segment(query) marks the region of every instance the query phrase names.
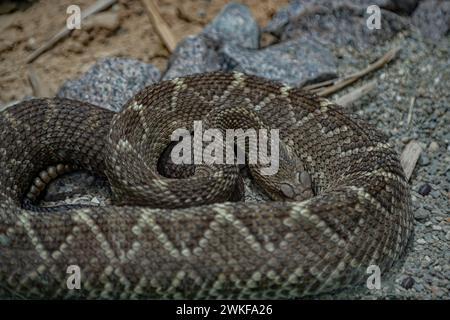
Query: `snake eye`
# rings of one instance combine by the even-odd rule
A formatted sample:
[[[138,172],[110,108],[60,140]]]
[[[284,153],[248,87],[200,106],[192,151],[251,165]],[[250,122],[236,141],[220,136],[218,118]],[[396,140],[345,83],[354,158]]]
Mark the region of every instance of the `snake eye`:
[[[304,171],[303,171],[299,173],[298,172],[299,177],[298,180],[303,186],[307,187],[311,187],[312,184],[311,177],[308,172]]]
[[[280,189],[284,196],[290,199],[294,198],[295,194],[293,186],[287,183],[283,183],[280,185]]]

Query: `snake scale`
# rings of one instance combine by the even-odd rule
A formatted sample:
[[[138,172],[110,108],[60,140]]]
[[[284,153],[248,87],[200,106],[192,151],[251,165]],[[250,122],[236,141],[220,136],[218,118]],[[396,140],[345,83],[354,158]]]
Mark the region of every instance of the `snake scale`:
[[[83,298],[295,298],[357,285],[365,286],[368,266],[377,264],[383,275],[402,254],[413,229],[409,188],[397,155],[380,131],[327,100],[302,90],[245,74],[216,72],[177,78],[149,86],[134,96],[118,114],[83,102],[58,98],[29,100],[10,107],[0,113],[0,295],[4,297]],[[279,175],[272,178],[254,177],[273,200],[264,202],[222,201],[215,203],[214,198],[230,195],[235,173],[234,166],[213,166],[212,170],[180,179],[163,176],[157,169],[157,159],[170,141],[168,133],[179,127],[192,128],[192,121],[210,118],[217,122],[252,127],[245,115],[264,126],[279,129],[281,142],[288,154],[301,162],[311,181],[313,197],[283,199],[279,181],[292,166],[281,164]],[[31,196],[50,177],[41,170],[48,168],[63,172],[69,165],[108,177],[113,194],[113,205],[68,209],[63,212],[36,212],[23,206],[24,197],[32,188]],[[67,289],[67,267],[77,265],[81,271],[81,289]],[[288,172],[293,180],[300,179],[296,172]]]

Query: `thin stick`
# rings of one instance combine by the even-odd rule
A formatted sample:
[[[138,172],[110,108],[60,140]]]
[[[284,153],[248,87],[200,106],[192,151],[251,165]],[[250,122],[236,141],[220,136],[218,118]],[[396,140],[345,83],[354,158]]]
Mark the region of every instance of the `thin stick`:
[[[65,27],[55,34],[49,39],[40,47],[30,54],[26,59],[26,63],[30,63],[40,56],[42,54],[53,47],[56,43],[70,34],[74,29],[68,29],[66,25]],[[96,3],[89,7],[81,13],[81,20],[82,20],[98,12],[102,11],[106,9],[118,1],[116,0],[98,0]]]
[[[33,95],[37,97],[48,97],[52,96],[50,87],[39,77],[32,65],[28,65],[28,79],[33,91]]]
[[[349,105],[359,99],[363,96],[367,94],[371,91],[374,90],[377,84],[376,80],[374,80],[342,96],[336,100],[336,103],[344,107]]]
[[[330,80],[310,85],[303,87],[303,89],[312,91],[316,93],[321,96],[327,96],[345,87],[361,78],[371,72],[380,68],[391,61],[395,58],[400,48],[397,47],[390,50],[384,55],[373,63],[368,65],[365,69],[359,71],[347,76],[340,79]],[[328,86],[323,89],[324,86]]]
[[[154,0],[141,0],[146,8],[152,25],[169,52],[173,52],[176,46],[176,40],[171,30],[165,21],[162,17],[158,8]]]
[[[412,118],[412,114],[413,108],[415,104],[415,97],[412,97],[410,101],[409,110],[408,109],[407,123],[408,127],[410,125]]]

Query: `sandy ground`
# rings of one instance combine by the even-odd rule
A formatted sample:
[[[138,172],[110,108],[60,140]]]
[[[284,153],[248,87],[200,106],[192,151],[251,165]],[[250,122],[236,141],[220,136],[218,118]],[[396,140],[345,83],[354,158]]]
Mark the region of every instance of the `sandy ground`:
[[[71,35],[60,42],[53,48],[42,55],[30,65],[25,62],[27,56],[63,27],[68,16],[65,11],[69,5],[74,4],[73,0],[43,0],[31,2],[30,6],[5,14],[0,14],[0,105],[21,99],[27,96],[39,96],[31,87],[29,81],[30,67],[44,85],[45,95],[53,96],[65,80],[75,78],[87,70],[99,58],[109,56],[129,57],[155,64],[161,71],[165,69],[169,54],[154,30],[140,0],[121,0],[115,5],[101,14],[103,18],[82,24],[81,30],[74,30]],[[178,41],[189,35],[198,33],[220,10],[229,1],[221,0],[157,0],[162,15],[169,25]],[[264,26],[277,9],[285,5],[288,0],[245,0],[240,2],[247,5],[260,25]],[[96,0],[78,0],[77,3],[82,10],[93,4]]]

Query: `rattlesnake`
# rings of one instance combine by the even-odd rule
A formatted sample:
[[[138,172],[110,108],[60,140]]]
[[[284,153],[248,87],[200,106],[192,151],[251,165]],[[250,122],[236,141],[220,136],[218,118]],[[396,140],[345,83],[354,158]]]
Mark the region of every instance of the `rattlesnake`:
[[[86,103],[65,99],[39,99],[22,102],[0,113],[0,294],[13,297],[160,298],[290,298],[330,291],[352,285],[364,285],[367,268],[376,264],[383,274],[401,255],[412,232],[412,220],[409,188],[396,154],[384,135],[373,127],[329,101],[307,92],[253,76],[217,72],[178,78],[153,85],[136,94],[118,114]],[[311,178],[314,196],[306,200],[292,199],[285,201],[273,194],[274,202],[208,201],[209,194],[230,196],[231,183],[225,186],[222,177],[236,173],[232,166],[214,170],[209,174],[178,179],[163,177],[157,170],[153,150],[163,150],[170,130],[214,114],[216,108],[235,110],[231,117],[240,118],[239,109],[259,116],[267,127],[279,129],[282,144],[295,158],[299,159]],[[48,177],[40,171],[50,166],[53,171],[65,172],[66,164],[107,176],[111,183],[115,204],[107,206],[69,209],[65,212],[40,213],[23,208],[23,196],[32,188],[32,197]],[[67,289],[69,265],[79,266],[81,289]]]

